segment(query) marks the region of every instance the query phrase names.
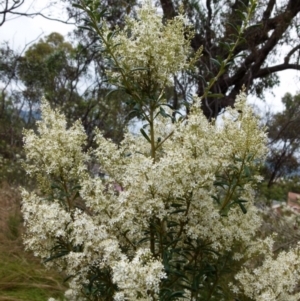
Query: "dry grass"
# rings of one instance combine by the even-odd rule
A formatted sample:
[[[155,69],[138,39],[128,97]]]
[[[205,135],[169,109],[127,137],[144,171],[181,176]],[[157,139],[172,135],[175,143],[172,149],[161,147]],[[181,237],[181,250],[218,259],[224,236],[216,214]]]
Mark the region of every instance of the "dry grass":
[[[23,230],[22,223],[22,217],[20,211],[20,195],[18,189],[11,187],[4,182],[0,187],[0,301],[46,301],[50,297],[54,297],[58,298],[62,296],[63,292],[66,288],[63,284],[63,278],[53,271],[46,270],[40,262],[32,254],[25,252],[22,243],[22,234]]]

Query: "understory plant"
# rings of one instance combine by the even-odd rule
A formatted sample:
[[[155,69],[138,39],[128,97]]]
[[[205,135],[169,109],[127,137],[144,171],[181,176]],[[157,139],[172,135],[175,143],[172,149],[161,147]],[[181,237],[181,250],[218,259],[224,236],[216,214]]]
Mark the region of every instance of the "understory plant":
[[[112,32],[103,20],[103,12],[99,12],[96,0],[76,5],[85,11],[87,28],[97,35],[107,58],[108,66],[107,75],[111,84],[130,96],[137,114],[144,122],[140,136],[128,132],[119,146],[106,139],[96,129],[94,149],[84,151],[87,138],[80,121],[68,128],[65,117],[57,110],[52,110],[45,99],[41,105],[42,119],[37,124],[37,132],[24,131],[24,146],[27,157],[25,167],[28,175],[37,179],[37,189],[33,191],[23,190],[22,210],[26,228],[25,246],[44,260],[46,265],[64,271],[70,286],[65,295],[66,300],[131,300],[234,300],[297,300],[296,288],[299,269],[297,248],[274,258],[272,251],[272,238],[259,239],[259,231],[262,220],[254,202],[256,184],[260,179],[257,170],[265,155],[266,132],[259,125],[259,121],[246,102],[246,95],[242,90],[233,108],[228,108],[219,123],[209,122],[200,111],[200,98],[195,97],[189,115],[183,118],[179,112],[174,112],[165,99],[165,89],[171,85],[174,74],[194,67],[200,53],[193,54],[189,45],[193,33],[183,14],[165,23],[149,1],[138,11],[137,18],[126,18],[125,27]],[[278,280],[287,279],[277,286],[275,272]]]

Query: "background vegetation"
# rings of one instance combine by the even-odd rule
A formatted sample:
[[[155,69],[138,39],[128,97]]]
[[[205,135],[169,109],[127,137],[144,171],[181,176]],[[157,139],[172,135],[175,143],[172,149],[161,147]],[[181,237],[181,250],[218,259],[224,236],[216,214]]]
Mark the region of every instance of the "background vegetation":
[[[17,188],[2,181],[0,189],[0,279],[0,301],[40,301],[47,300],[51,297],[61,297],[65,288],[63,280],[63,275],[58,275],[57,271],[50,270],[46,270],[42,263],[30,253],[24,251],[22,240],[22,234],[23,230],[22,221],[22,217],[20,211],[20,195]]]

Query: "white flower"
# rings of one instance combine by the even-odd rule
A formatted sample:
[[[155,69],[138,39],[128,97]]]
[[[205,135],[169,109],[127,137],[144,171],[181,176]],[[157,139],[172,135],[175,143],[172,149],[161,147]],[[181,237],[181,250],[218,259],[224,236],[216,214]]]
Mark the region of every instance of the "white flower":
[[[130,261],[125,257],[124,257],[113,266],[113,280],[117,285],[122,292],[121,294],[116,293],[115,300],[123,300],[122,298],[133,300],[142,298],[144,300],[152,300],[151,293],[159,294],[159,284],[161,280],[166,277],[162,263],[154,259],[150,251],[146,249],[139,249],[136,253],[135,257]]]

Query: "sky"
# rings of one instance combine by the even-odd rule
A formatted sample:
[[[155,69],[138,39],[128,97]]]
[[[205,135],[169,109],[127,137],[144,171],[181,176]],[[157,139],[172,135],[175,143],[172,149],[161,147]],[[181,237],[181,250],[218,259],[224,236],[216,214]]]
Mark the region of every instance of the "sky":
[[[76,27],[73,25],[69,25],[58,22],[48,20],[40,16],[32,18],[24,17],[18,17],[10,16],[6,22],[0,28],[0,43],[7,41],[11,47],[19,51],[23,51],[33,43],[38,41],[41,38],[53,32],[56,32],[65,35]],[[281,83],[280,86],[273,89],[273,94],[268,92],[265,94],[266,101],[264,102],[253,97],[248,98],[250,102],[258,106],[262,111],[270,109],[273,112],[277,112],[282,110],[283,106],[280,99],[288,92],[294,94],[300,91],[300,71],[283,71],[279,73]],[[45,15],[60,19],[63,17],[62,12],[64,11],[63,6],[60,1],[56,1],[56,4],[50,8],[45,5],[49,1],[41,0],[25,0],[25,4],[20,7],[20,11],[29,13],[42,11]]]
[[[281,111],[285,108],[284,107],[281,101],[282,97],[288,92],[293,95],[300,91],[300,71],[290,70],[285,70],[287,71],[282,71],[278,73],[280,80],[280,85],[272,89],[272,93],[267,91],[265,94],[265,103],[254,97],[249,96],[248,98],[251,102],[258,106],[267,111],[270,109],[273,113]]]
[[[4,41],[8,41],[10,46],[12,46],[14,49],[23,50],[24,46],[36,41],[36,40],[53,32],[58,32],[65,35],[76,27],[70,24],[66,24],[59,22],[51,21],[39,16],[34,17],[14,16],[10,15],[0,29],[0,43]],[[45,5],[48,1],[44,0],[25,0],[24,4],[17,11],[29,13],[41,12],[49,17],[61,19],[62,18],[66,19],[61,12],[64,11],[63,5],[57,2],[53,8],[50,8]]]

